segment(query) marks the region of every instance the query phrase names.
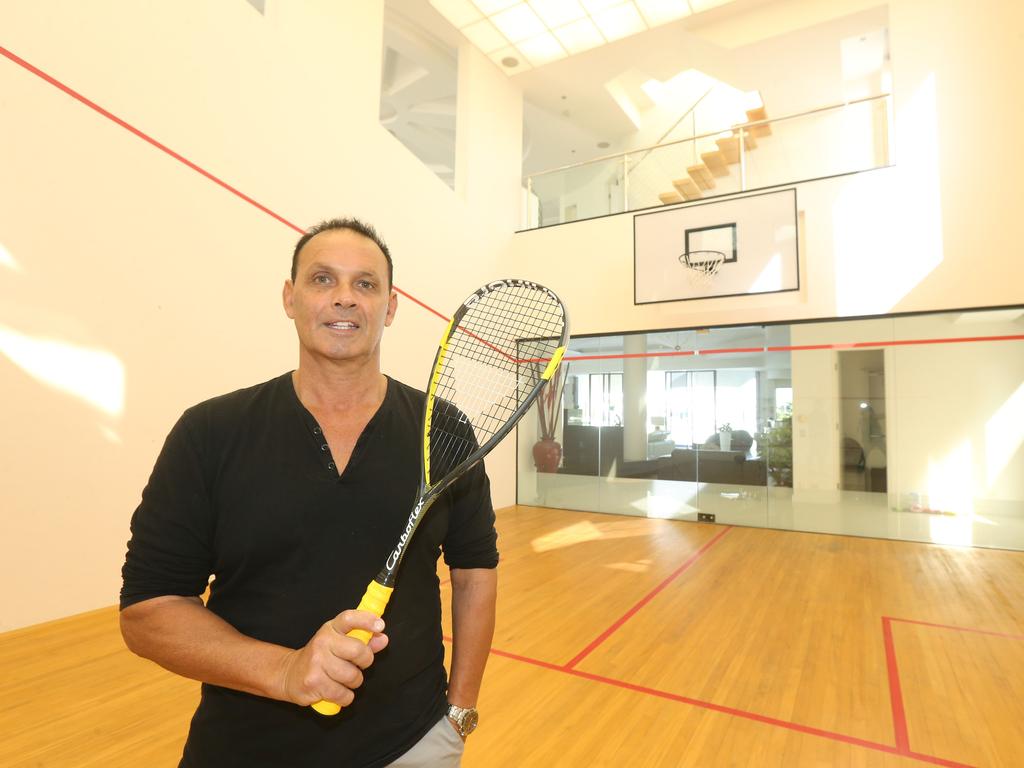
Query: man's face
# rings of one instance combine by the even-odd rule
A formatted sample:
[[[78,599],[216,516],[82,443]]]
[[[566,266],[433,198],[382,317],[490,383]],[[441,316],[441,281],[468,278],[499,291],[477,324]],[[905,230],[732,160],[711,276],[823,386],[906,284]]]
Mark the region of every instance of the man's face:
[[[338,361],[378,357],[380,340],[385,327],[392,323],[398,296],[388,285],[387,263],[384,254],[372,240],[349,229],[321,232],[306,243],[299,255],[295,280],[286,280],[283,297],[286,314],[294,320],[302,349],[313,357]]]

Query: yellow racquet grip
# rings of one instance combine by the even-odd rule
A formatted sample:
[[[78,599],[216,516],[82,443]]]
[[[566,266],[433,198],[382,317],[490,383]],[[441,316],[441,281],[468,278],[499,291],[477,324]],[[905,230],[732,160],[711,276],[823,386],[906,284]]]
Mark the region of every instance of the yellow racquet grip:
[[[373,580],[368,586],[356,610],[371,612],[378,617],[382,616],[387,605],[394,588],[385,586]],[[341,708],[337,703],[321,700],[311,705],[313,709],[322,715],[331,716],[338,714]],[[372,636],[371,632],[360,629],[354,629],[347,633],[347,637],[353,637],[367,645]]]

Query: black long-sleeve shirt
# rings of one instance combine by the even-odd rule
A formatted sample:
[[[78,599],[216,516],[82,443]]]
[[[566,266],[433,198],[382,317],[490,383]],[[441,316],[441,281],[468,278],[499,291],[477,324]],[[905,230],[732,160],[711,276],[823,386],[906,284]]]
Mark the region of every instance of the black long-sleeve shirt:
[[[340,478],[318,424],[297,398],[290,373],[262,384],[207,401],[187,410],[169,434],[135,514],[123,574],[121,608],[159,595],[201,595],[213,574],[208,608],[247,636],[293,648],[302,647],[326,620],[356,605],[406,525],[417,491],[424,394],[390,378],[383,403],[360,437]],[[446,689],[437,560],[443,550],[446,564],[455,568],[489,568],[497,566],[496,535],[487,479],[482,466],[476,466],[431,507],[409,546],[385,617],[390,643],[366,672],[353,704],[334,717],[324,717],[310,709],[204,683],[180,765],[219,768],[226,766],[384,766],[410,748],[443,715]]]

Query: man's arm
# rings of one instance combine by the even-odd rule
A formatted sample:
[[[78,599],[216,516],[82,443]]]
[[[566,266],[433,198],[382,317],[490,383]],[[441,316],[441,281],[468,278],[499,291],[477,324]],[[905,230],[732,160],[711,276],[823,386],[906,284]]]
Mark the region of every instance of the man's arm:
[[[372,614],[364,611],[345,611],[323,625],[305,647],[296,650],[257,640],[241,633],[207,608],[199,597],[162,596],[135,603],[122,610],[120,616],[121,631],[127,645],[133,652],[185,677],[266,697],[306,705],[325,699],[346,707],[354,699],[354,690],[363,682],[362,671],[372,663],[374,654],[387,645],[387,638],[380,633],[384,623]],[[355,628],[376,632],[367,646],[345,634]]]
[[[497,570],[492,568],[460,569],[452,568],[451,572],[453,628],[453,644],[448,696],[449,703],[462,707],[472,707],[476,705],[494,631],[497,588]]]

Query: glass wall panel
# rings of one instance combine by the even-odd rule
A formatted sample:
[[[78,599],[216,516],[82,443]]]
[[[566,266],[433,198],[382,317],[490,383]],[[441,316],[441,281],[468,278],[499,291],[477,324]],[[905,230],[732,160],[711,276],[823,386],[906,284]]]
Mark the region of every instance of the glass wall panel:
[[[530,178],[530,191],[537,201],[539,220],[531,223],[531,227],[545,226],[622,212],[625,208],[624,161],[621,156],[607,160],[596,161],[565,169],[536,175]]]
[[[538,471],[531,452],[538,439],[536,419],[526,418],[519,429],[519,502],[571,509],[944,543],[1024,549],[1024,312],[1022,308],[816,322],[613,335],[573,340],[566,358],[564,392],[554,419],[561,451],[557,465]]]
[[[790,327],[791,415],[776,431],[782,445],[771,449],[791,466],[788,485],[781,485],[769,495],[770,525],[777,528],[899,538],[898,519],[890,514],[885,488],[886,448],[884,436],[873,435],[880,423],[874,414],[884,415],[886,400],[880,385],[884,378],[884,345],[892,341],[892,317],[862,320],[795,324]]]
[[[710,516],[715,522],[760,526],[767,526],[767,464],[757,439],[763,419],[760,389],[766,376],[765,328],[759,326],[704,329],[696,335],[696,354],[692,361],[696,376],[701,379],[699,407],[703,412],[698,431],[692,444],[680,452],[693,456],[698,491],[696,504],[701,514]]]

